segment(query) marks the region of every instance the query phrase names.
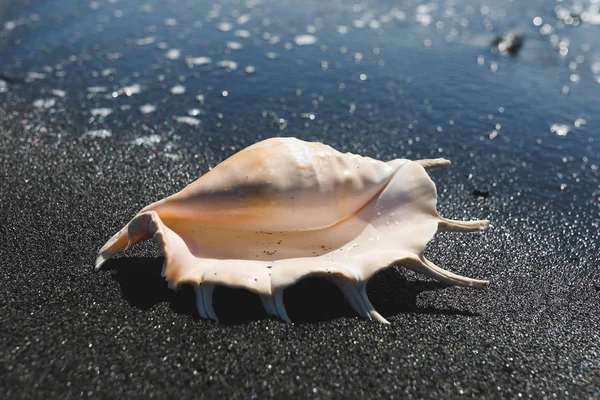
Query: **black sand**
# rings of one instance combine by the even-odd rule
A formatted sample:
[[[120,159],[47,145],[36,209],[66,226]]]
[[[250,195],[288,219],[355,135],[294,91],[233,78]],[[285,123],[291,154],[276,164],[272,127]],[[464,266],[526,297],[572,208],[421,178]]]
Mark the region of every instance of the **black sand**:
[[[279,44],[259,44],[235,55],[223,54],[224,34],[202,19],[207,37],[186,34],[186,7],[178,14],[174,6],[138,18],[156,18],[159,38],[184,47],[190,37],[189,55],[210,54],[215,60],[239,57],[240,70],[228,72],[213,65],[199,72],[186,66],[184,61],[164,61],[161,50],[136,46],[131,40],[153,33],[122,31],[128,22],[112,17],[116,6],[135,14],[125,2],[101,4],[115,28],[89,36],[44,30],[85,20],[89,6],[44,15],[40,24],[2,33],[5,75],[24,79],[8,83],[0,101],[0,398],[389,398],[600,398],[600,275],[598,267],[598,126],[590,104],[595,86],[573,86],[570,98],[559,93],[570,77],[562,65],[538,66],[542,54],[555,54],[543,38],[525,36],[535,57],[506,59],[481,49],[441,44],[437,52],[415,48],[408,59],[388,38],[406,38],[393,30],[382,35],[360,33],[382,49],[387,66],[378,66],[369,46],[348,36],[334,39],[366,55],[362,65],[340,53],[323,32],[319,37],[329,50],[298,48],[288,52]],[[439,213],[455,219],[490,218],[493,226],[481,234],[440,234],[425,252],[438,265],[465,276],[491,280],[488,290],[450,288],[395,267],[375,277],[367,289],[372,303],[392,324],[388,326],[356,317],[337,289],[320,280],[307,280],[286,291],[285,302],[294,325],[267,318],[257,297],[243,291],[219,288],[214,297],[221,324],[200,319],[194,307],[194,293],[189,287],[173,293],[160,276],[162,259],[156,245],[143,245],[112,261],[96,274],[92,270],[97,249],[144,205],[180,189],[233,152],[266,136],[296,136],[382,159],[441,156],[453,159],[453,166],[432,173],[439,190]],[[583,117],[589,123],[561,138],[549,130],[551,124]],[[104,98],[112,91],[139,81],[145,90],[136,97]],[[187,126],[172,119],[200,106],[201,126]],[[180,36],[163,32],[163,18],[178,17]],[[500,64],[497,74],[475,63],[480,53]],[[168,90],[184,76],[188,94],[176,97]],[[307,19],[332,17],[310,2]],[[114,113],[104,118],[91,115],[92,107],[110,107]],[[142,115],[137,108],[149,102],[158,106],[154,115]],[[90,137],[89,130],[110,129],[110,137]],[[250,61],[256,65],[256,75],[245,75],[241,68]],[[26,75],[46,67],[51,66],[42,80]],[[86,88],[107,85],[108,91],[97,96]],[[114,65],[116,78],[102,77],[101,71]],[[34,101],[51,96],[57,101],[48,107]],[[271,48],[279,55],[275,61],[262,57]],[[262,28],[250,22],[249,30],[260,38]],[[33,4],[24,8],[26,16],[44,6]],[[275,19],[271,31],[288,29]],[[201,92],[207,97],[204,105],[194,98]],[[64,99],[53,92],[55,88],[68,92]],[[328,57],[328,73],[318,63]],[[414,30],[398,24],[399,33]],[[299,114],[314,111],[315,120]],[[489,134],[501,124],[498,138]],[[45,46],[26,41],[32,37]]]

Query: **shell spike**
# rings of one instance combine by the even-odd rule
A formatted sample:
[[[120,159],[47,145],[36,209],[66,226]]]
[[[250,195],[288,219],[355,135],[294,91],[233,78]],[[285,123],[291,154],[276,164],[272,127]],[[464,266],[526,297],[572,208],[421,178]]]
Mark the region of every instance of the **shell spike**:
[[[486,229],[489,225],[489,220],[462,221],[453,220],[440,217],[440,220],[438,224],[438,231],[445,232],[474,232]]]
[[[344,280],[345,279],[338,279],[336,283],[338,287],[350,305],[354,310],[359,315],[364,318],[373,319],[364,300],[363,296],[361,296],[360,290],[356,282]]]
[[[414,258],[409,262],[402,265],[414,271],[435,279],[446,284],[456,286],[481,288],[489,286],[489,281],[472,279],[455,274],[439,267],[422,256],[419,258]]]
[[[194,285],[194,290],[196,294],[196,304],[198,312],[201,317],[205,319],[209,319],[209,317],[206,311],[204,304],[202,292],[202,288],[203,287]]]
[[[436,159],[428,159],[416,160],[415,162],[421,165],[423,168],[428,169],[433,169],[438,167],[449,166],[451,163],[451,161],[443,158],[438,158]]]
[[[122,252],[128,248],[129,243],[128,230],[128,226],[126,226],[123,228],[107,241],[105,245],[99,250],[94,269],[98,271],[101,267],[111,255]]]
[[[283,295],[284,289],[282,288],[277,288],[279,289],[275,289],[273,293],[274,301],[278,316],[283,320],[288,323],[292,324],[293,323],[287,314],[283,300]]]
[[[359,284],[359,290],[362,301],[370,317],[384,324],[391,324],[385,318],[378,313],[370,302],[367,293],[366,289],[368,280]]]
[[[213,303],[213,296],[215,285],[203,283],[200,287],[203,303],[206,314],[208,318],[218,322],[218,318],[214,310]]]
[[[278,317],[279,315],[276,308],[273,296],[271,294],[267,295],[260,295],[260,298],[262,302],[264,308],[268,315],[270,315],[274,317]]]
[[[135,217],[123,228],[112,237],[99,251],[95,266],[95,270],[99,270],[104,262],[111,256],[124,251],[132,247],[136,243],[152,238],[154,234],[160,231],[159,226],[160,220],[157,214],[152,211],[139,214]]]
[[[338,280],[337,285],[344,296],[358,315],[364,318],[371,319],[372,318],[367,309],[358,289],[358,288],[354,282],[345,282],[342,280]]]

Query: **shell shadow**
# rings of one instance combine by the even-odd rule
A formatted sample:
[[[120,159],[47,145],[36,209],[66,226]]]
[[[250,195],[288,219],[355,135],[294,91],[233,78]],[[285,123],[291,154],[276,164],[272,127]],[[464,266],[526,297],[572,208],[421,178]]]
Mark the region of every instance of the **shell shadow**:
[[[473,316],[479,316],[480,314],[451,307],[445,308],[427,307],[417,306],[417,299],[419,294],[424,292],[442,290],[453,286],[442,283],[436,281],[412,280],[407,279],[405,270],[400,266],[396,268],[391,267],[376,274],[370,281],[367,287],[367,291],[370,301],[378,312],[385,317],[392,317],[397,314],[408,313],[448,315]]]
[[[173,311],[180,314],[196,315],[195,294],[191,287],[185,287],[177,291],[170,289],[166,281],[161,275],[164,258],[145,257],[109,259],[101,269],[104,270],[113,271],[112,278],[119,284],[123,298],[132,306],[147,311],[159,303],[168,302]]]
[[[127,258],[109,259],[102,269],[113,271],[112,277],[119,285],[124,299],[132,306],[147,311],[159,303],[168,302],[171,309],[177,313],[191,316],[200,320],[196,307],[196,296],[191,285],[182,285],[176,291],[169,288],[167,282],[161,275],[164,257],[145,257]],[[252,321],[269,318],[264,309],[258,296],[246,290],[223,287],[218,286],[214,291],[213,298],[215,311],[219,317],[219,322],[226,325],[239,324],[245,324]]]
[[[184,285],[176,291],[169,288],[167,282],[161,275],[164,258],[139,257],[114,259],[108,260],[102,270],[113,271],[112,277],[119,285],[124,299],[135,308],[148,310],[160,303],[167,302],[174,312],[200,318],[195,305],[195,293],[190,285]],[[432,307],[417,307],[417,297],[421,292],[444,289],[448,286],[441,283],[428,281],[410,281],[393,267],[375,275],[368,284],[367,291],[372,304],[385,318],[404,313],[440,314],[449,315],[478,316],[478,314],[452,308],[439,309]],[[307,278],[286,289],[284,293],[284,301],[289,317],[296,323],[315,323],[334,320],[343,317],[358,317],[335,285],[324,279],[318,278]],[[235,325],[246,324],[253,321],[270,318],[266,313],[258,296],[246,290],[219,286],[215,290],[213,299],[215,311],[219,317],[219,323],[226,325]]]

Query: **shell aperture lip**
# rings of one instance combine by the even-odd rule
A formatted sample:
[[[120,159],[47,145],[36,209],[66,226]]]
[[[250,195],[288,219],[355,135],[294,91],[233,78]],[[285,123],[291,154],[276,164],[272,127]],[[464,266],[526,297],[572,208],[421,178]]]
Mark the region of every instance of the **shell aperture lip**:
[[[395,265],[402,266],[447,284],[468,287],[485,287],[489,282],[463,277],[440,268],[423,256],[425,247],[438,231],[471,232],[486,229],[488,221],[455,221],[441,217],[436,211],[437,191],[425,169],[448,165],[449,161],[442,159],[412,161],[401,159],[385,162],[348,153],[341,153],[321,143],[311,143],[291,138],[271,138],[246,148],[228,159],[178,193],[145,207],[100,249],[96,265],[97,270],[113,254],[123,251],[138,242],[151,239],[159,244],[165,256],[163,274],[172,288],[184,283],[193,285],[196,291],[198,312],[204,318],[217,320],[212,303],[212,291],[219,285],[246,289],[259,295],[267,313],[291,323],[283,302],[283,290],[302,279],[315,276],[327,279],[335,284],[360,316],[386,323],[386,319],[377,313],[367,297],[366,284],[377,272]]]

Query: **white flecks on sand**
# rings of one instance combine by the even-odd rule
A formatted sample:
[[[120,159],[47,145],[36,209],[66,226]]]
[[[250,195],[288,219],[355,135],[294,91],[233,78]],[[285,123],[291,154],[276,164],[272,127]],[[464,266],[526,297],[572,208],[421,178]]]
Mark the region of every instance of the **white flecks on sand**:
[[[267,40],[270,45],[275,45],[281,41],[281,37],[278,35],[273,35],[268,33],[264,33],[266,34],[263,34],[263,39]]]
[[[139,46],[143,46],[150,45],[156,42],[156,37],[152,36],[148,36],[150,37],[141,38],[136,40],[135,43]]]
[[[251,18],[249,14],[243,14],[239,16],[236,21],[238,23],[236,24],[242,25],[246,24]]]
[[[127,86],[122,88],[115,92],[114,92],[112,97],[116,97],[123,94],[129,97],[133,95],[141,93],[142,89],[141,85],[137,84],[132,84],[134,85]]]
[[[555,134],[559,136],[565,136],[570,132],[570,128],[568,125],[562,124],[554,124],[550,127],[550,131]]]
[[[228,41],[226,44],[227,48],[231,49],[232,50],[240,50],[244,47],[243,46],[240,42],[231,41]]]
[[[199,119],[188,116],[177,116],[179,117],[174,117],[174,120],[180,123],[186,124],[192,126],[196,126],[200,125],[201,121]]]
[[[183,94],[186,92],[186,88],[182,85],[174,85],[170,90],[173,95],[178,95]]]
[[[234,33],[235,36],[239,38],[249,38],[250,36],[250,32],[247,30],[236,30]]]
[[[303,35],[297,35],[294,39],[294,41],[297,45],[301,46],[306,45],[310,45],[314,44],[319,40],[314,35],[306,34],[301,34]]]
[[[190,57],[186,58],[186,62],[189,66],[204,65],[210,64],[212,62],[211,58],[202,56],[200,57]]]
[[[99,108],[94,108],[90,110],[90,114],[91,112],[92,116],[97,117],[103,118],[108,116],[108,115],[112,114],[113,110],[109,108],[103,107]]]
[[[106,92],[107,90],[107,88],[102,86],[91,86],[93,87],[88,87],[87,90],[90,93],[97,93]]]
[[[64,98],[66,95],[66,91],[57,89],[53,89],[52,92],[52,94],[58,97]]]
[[[53,107],[56,103],[56,99],[54,98],[48,98],[46,99],[38,99],[33,102],[33,106],[37,108],[43,109],[47,109]]]
[[[107,77],[115,74],[116,73],[116,69],[114,68],[106,68],[101,71],[101,75],[104,77]]]
[[[112,132],[110,130],[106,129],[99,129],[97,130],[93,130],[87,131],[80,137],[81,139],[88,138],[94,138],[104,139],[108,138],[112,136]]]
[[[218,24],[217,23],[217,28],[219,31],[226,32],[230,31],[233,27],[233,26],[231,23],[227,22],[222,22]]]
[[[155,134],[139,137],[133,140],[132,142],[134,145],[141,146],[152,147],[156,144],[160,143],[161,139],[160,135]]]
[[[179,154],[165,153],[161,153],[161,157],[162,155],[163,157],[171,160],[178,161],[182,159],[184,157]]]
[[[156,106],[155,106],[151,104],[146,104],[139,107],[140,112],[144,114],[148,114],[152,113],[156,110]]]
[[[181,51],[178,49],[169,49],[165,55],[166,58],[171,60],[175,60],[179,59],[181,55]]]
[[[217,66],[232,71],[237,69],[238,68],[238,64],[234,61],[228,60],[222,60],[217,63]]]
[[[34,72],[28,72],[26,77],[26,81],[41,80],[46,78],[46,75],[42,73]]]

